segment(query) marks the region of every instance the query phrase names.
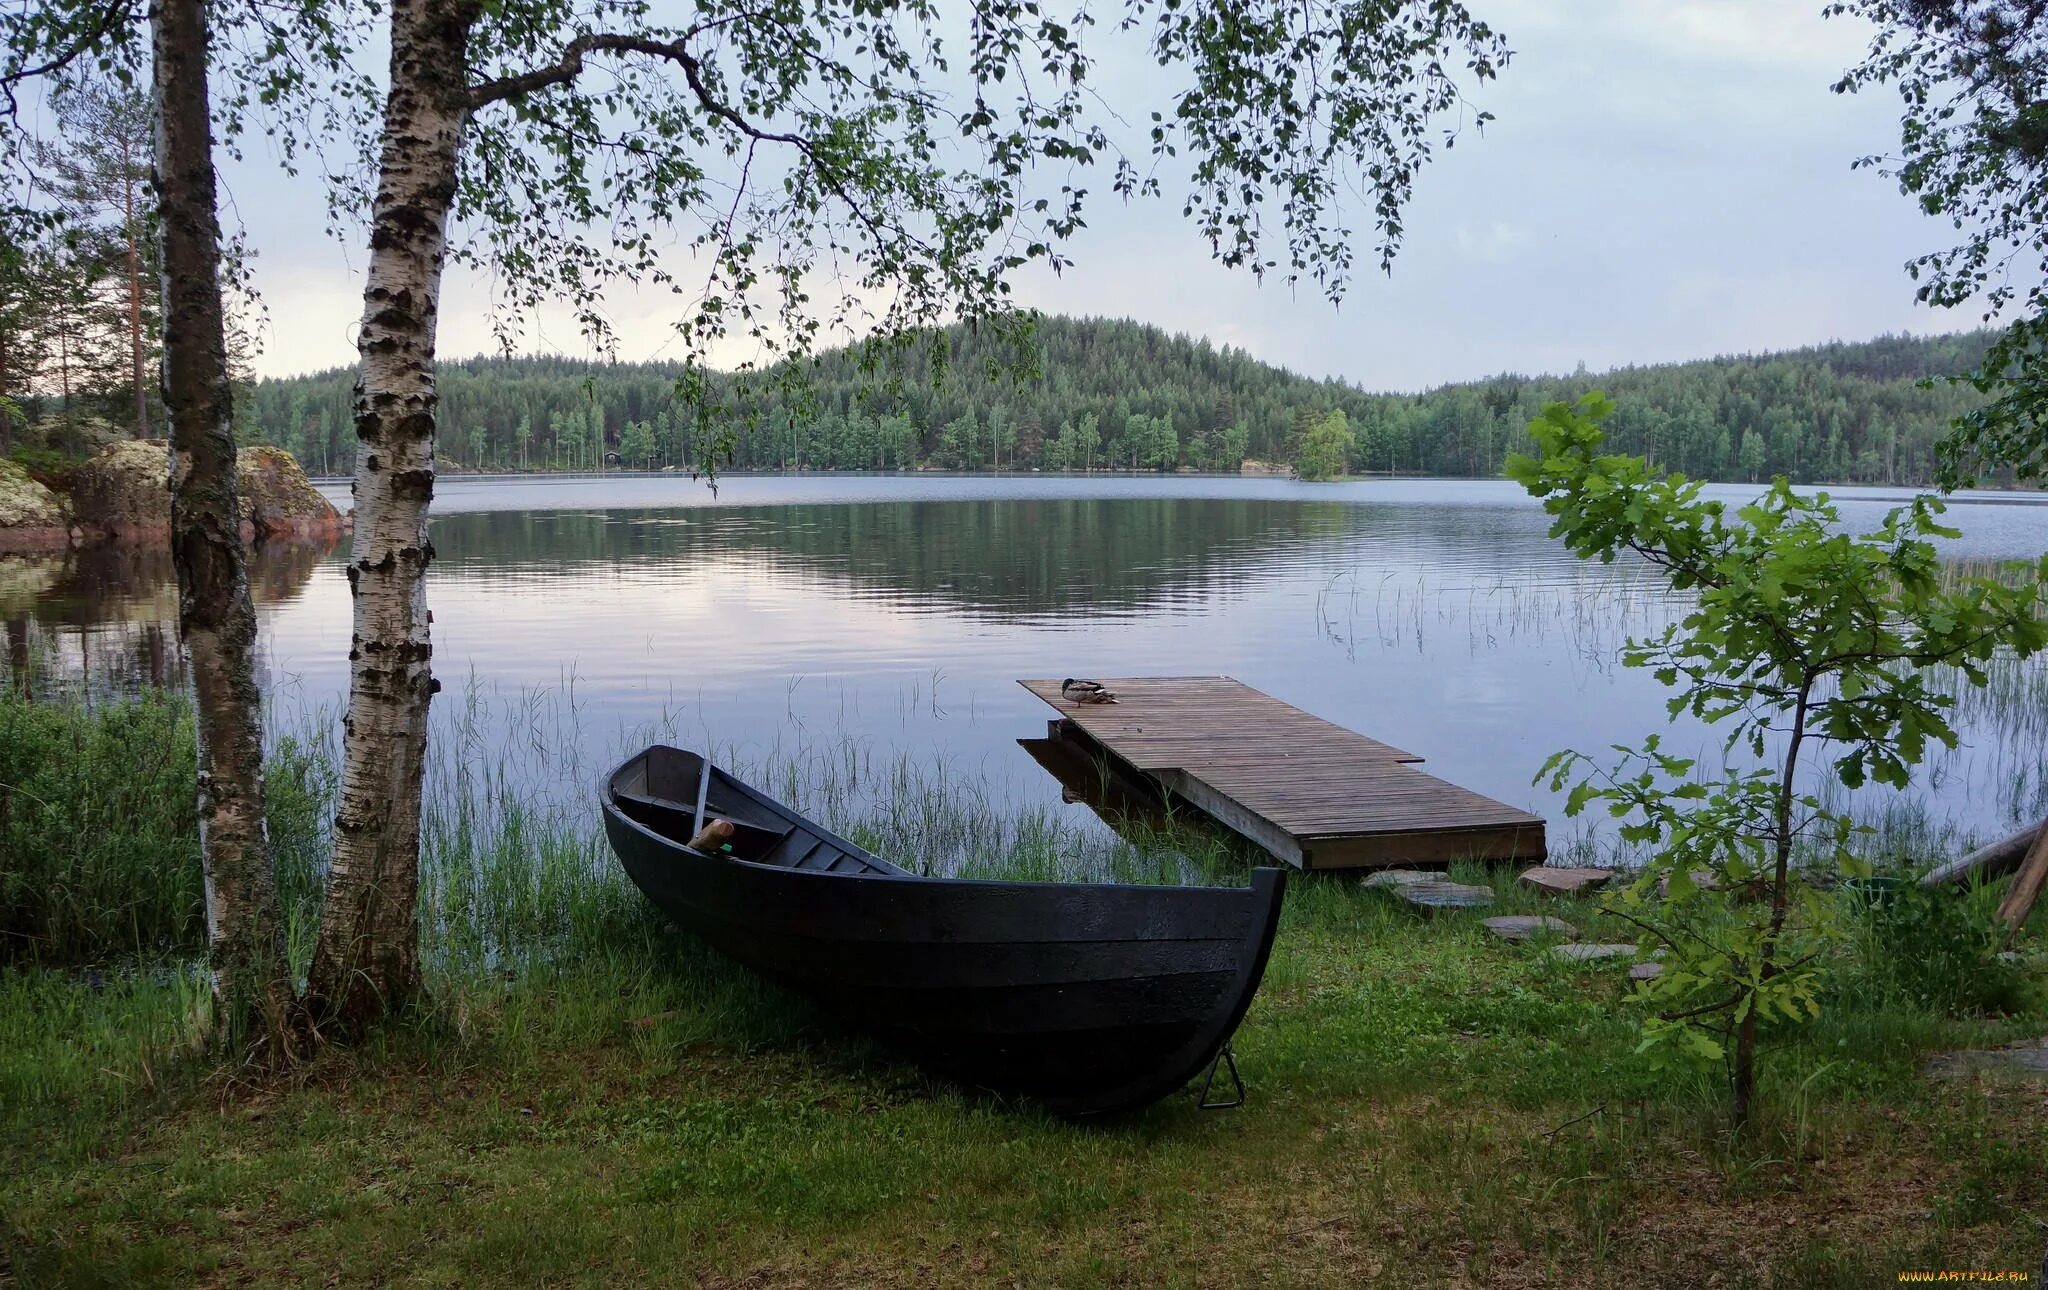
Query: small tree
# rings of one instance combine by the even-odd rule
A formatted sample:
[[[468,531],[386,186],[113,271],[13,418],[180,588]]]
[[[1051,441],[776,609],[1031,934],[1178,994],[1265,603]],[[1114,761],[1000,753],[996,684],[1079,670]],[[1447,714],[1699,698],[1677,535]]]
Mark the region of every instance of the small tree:
[[[1654,856],[1611,906],[1669,954],[1665,972],[1641,987],[1646,1046],[1679,1059],[1728,1061],[1736,1122],[1751,1112],[1760,1028],[1817,1016],[1817,973],[1835,930],[1832,903],[1795,873],[1796,853],[1850,871],[1852,820],[1801,789],[1816,775],[1804,762],[1820,744],[1834,753],[1823,774],[1852,789],[1871,779],[1903,788],[1931,741],[1954,747],[1949,695],[1931,688],[1925,667],[1953,663],[1972,683],[1984,683],[1983,664],[2001,649],[2027,656],[2048,643],[2048,628],[2037,615],[2048,559],[2017,584],[1945,577],[1931,539],[1957,535],[1937,522],[1942,503],[1925,496],[1891,512],[1871,535],[1846,534],[1827,495],[1801,496],[1780,476],[1762,497],[1731,514],[1682,475],[1655,476],[1642,458],[1602,454],[1600,422],[1615,406],[1597,392],[1572,405],[1552,403],[1530,427],[1539,452],[1509,457],[1506,469],[1557,517],[1551,531],[1579,556],[1610,561],[1629,551],[1656,567],[1677,591],[1697,593],[1696,607],[1656,638],[1627,642],[1622,658],[1677,690],[1668,707],[1726,727],[1726,750],[1751,762],[1699,777],[1694,762],[1664,754],[1654,735],[1604,772],[1577,751],[1559,752],[1538,775],[1560,791],[1572,780],[1567,815],[1603,802],[1627,840],[1652,847]]]
[[[159,273],[148,190],[151,173],[153,114],[149,95],[121,81],[88,79],[62,86],[51,102],[60,139],[39,142],[32,150],[37,168],[47,175],[71,226],[71,242],[92,282],[92,314],[104,384],[116,385],[115,372],[124,375],[130,387],[135,437],[149,436],[149,388],[162,327],[157,292],[151,280]]]
[[[628,421],[620,432],[620,453],[622,466],[629,469],[644,470],[650,469],[655,450],[655,442],[651,426],[646,422]]]
[[[1233,423],[1218,433],[1217,457],[1212,468],[1224,472],[1234,473],[1240,471],[1248,448],[1249,434],[1242,424]]]
[[[1346,473],[1352,437],[1346,415],[1340,408],[1320,419],[1309,429],[1304,437],[1300,456],[1296,464],[1297,473],[1302,480],[1320,481],[1335,478]]]

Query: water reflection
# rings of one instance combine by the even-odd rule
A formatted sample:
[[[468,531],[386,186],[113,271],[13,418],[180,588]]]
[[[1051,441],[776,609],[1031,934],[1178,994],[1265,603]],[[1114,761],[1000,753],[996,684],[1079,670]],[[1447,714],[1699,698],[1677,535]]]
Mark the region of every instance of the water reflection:
[[[1529,780],[1556,748],[1632,743],[1664,724],[1665,690],[1615,661],[1624,637],[1657,631],[1681,608],[1642,566],[1581,564],[1546,537],[1550,518],[1510,484],[1376,481],[1323,488],[1269,480],[825,478],[726,481],[717,500],[689,480],[445,481],[433,530],[437,670],[446,683],[432,747],[443,771],[501,761],[514,746],[549,750],[522,763],[533,790],[583,795],[615,754],[652,735],[756,758],[816,758],[850,746],[863,756],[938,761],[999,799],[1062,811],[1060,788],[1014,742],[1042,731],[1049,711],[1013,684],[1021,676],[1227,673],[1332,720],[1425,755],[1432,773],[1551,818],[1553,840],[1569,837],[1554,800]],[[167,555],[109,550],[0,564],[0,608],[15,652],[46,636],[74,674],[157,676],[176,607]],[[2042,668],[2023,667],[1962,708],[1965,746],[1931,764],[1919,797],[1968,829],[2000,829],[2041,802]],[[350,608],[339,552],[287,547],[262,553],[254,571],[270,685],[301,712],[332,714],[345,687]],[[1956,505],[1957,559],[2032,558],[2048,547],[2048,507],[1998,501]],[[1719,738],[1683,720],[1664,733],[1677,753],[1719,756]],[[1898,496],[1861,490],[1843,505],[1850,524],[1871,525]]]
[[[160,686],[177,682],[182,674],[176,643],[177,579],[169,549],[111,544],[55,553],[0,557],[0,623],[4,623],[10,676],[22,687],[37,673],[53,684],[81,684],[93,689],[128,690],[142,684]],[[260,606],[276,607],[297,598],[335,548],[333,542],[267,545],[252,552],[248,567],[253,600]]]
[[[514,593],[560,578],[567,566],[603,566],[618,593],[658,604],[666,589],[684,589],[712,577],[799,585],[883,604],[897,611],[954,613],[1034,623],[1075,614],[1094,619],[1162,614],[1229,599],[1263,577],[1350,574],[1362,563],[1427,567],[1439,586],[1585,582],[1587,573],[1543,550],[1541,517],[1510,511],[1459,512],[1451,520],[1414,507],[1363,507],[1338,502],[1156,498],[994,501],[973,505],[928,501],[736,507],[703,511],[494,512],[453,515],[436,524],[434,534],[442,575]]]

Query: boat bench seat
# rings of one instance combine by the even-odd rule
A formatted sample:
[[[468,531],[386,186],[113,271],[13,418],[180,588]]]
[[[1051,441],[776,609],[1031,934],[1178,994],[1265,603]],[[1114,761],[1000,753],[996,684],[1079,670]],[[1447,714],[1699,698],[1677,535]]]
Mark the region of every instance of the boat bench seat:
[[[736,831],[732,844],[732,853],[742,858],[755,858],[769,851],[792,832],[792,827],[784,823],[764,824],[738,817],[728,811],[707,809],[706,819],[724,819],[734,824]],[[685,833],[694,822],[695,810],[664,799],[626,792],[616,792],[615,797],[621,808],[629,817],[652,828],[672,828],[678,824],[683,825]]]

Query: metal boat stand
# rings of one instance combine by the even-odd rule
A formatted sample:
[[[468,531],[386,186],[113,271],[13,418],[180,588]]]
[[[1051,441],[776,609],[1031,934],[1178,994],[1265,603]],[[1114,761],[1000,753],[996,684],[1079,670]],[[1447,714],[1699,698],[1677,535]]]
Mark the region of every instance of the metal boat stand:
[[[1198,1108],[1206,1110],[1233,1109],[1243,1105],[1246,1094],[1246,1088],[1235,1063],[1231,1045],[1226,1043],[1210,1066],[1198,1097]],[[1227,1069],[1230,1080],[1235,1089],[1235,1096],[1229,1100],[1211,1100],[1210,1094],[1219,1068]]]

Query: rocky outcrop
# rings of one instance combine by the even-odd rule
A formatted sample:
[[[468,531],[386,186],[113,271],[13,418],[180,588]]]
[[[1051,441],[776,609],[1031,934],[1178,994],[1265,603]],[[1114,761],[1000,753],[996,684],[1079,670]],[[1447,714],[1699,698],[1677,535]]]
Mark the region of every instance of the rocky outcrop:
[[[119,541],[159,542],[168,540],[170,523],[168,446],[164,440],[124,440],[107,446],[83,463],[72,475],[71,493],[72,511],[79,524],[95,535]]]
[[[285,450],[265,445],[244,448],[238,455],[238,489],[243,519],[257,540],[322,538],[337,536],[347,527],[343,516],[312,485],[297,460]]]
[[[0,457],[0,551],[24,551],[60,549],[70,544],[69,519],[61,501],[52,491],[34,479],[16,462]]]
[[[95,535],[118,541],[167,541],[170,527],[169,458],[165,440],[128,440],[105,448],[73,473],[72,510],[77,522]],[[244,539],[261,541],[333,538],[347,529],[346,519],[313,488],[294,457],[281,449],[256,445],[238,453],[238,482]]]
[[[1267,462],[1246,457],[1241,463],[1239,473],[1246,476],[1294,477],[1297,472],[1291,464]]]

